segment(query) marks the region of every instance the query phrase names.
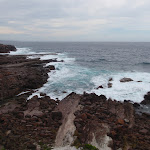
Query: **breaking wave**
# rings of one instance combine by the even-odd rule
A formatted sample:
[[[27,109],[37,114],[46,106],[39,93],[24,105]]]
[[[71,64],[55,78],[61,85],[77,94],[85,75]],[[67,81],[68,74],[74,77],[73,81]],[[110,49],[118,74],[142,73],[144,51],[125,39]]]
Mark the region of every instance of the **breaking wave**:
[[[39,53],[34,52],[29,48],[18,48],[16,52],[10,52],[10,55],[27,55],[28,60],[29,59],[38,58],[42,60],[56,59],[59,62],[53,62],[46,64],[46,66],[53,65],[55,66],[56,70],[54,70],[48,73],[49,77],[47,83],[43,85],[44,86],[36,90],[36,92],[31,95],[28,99],[32,98],[34,95],[38,95],[40,98],[40,93],[45,93],[49,96],[54,99],[62,99],[72,92],[75,92],[81,95],[84,91],[88,93],[95,93],[99,95],[103,94],[104,95],[108,98],[114,99],[120,101],[126,100],[130,100],[134,102],[140,102],[143,100],[143,96],[149,91],[150,91],[150,73],[140,72],[125,72],[100,70],[92,68],[83,67],[76,63],[76,59],[72,57],[71,57],[66,53],[43,52],[39,52]],[[132,80],[134,81],[124,83],[120,82],[120,79],[125,77],[134,79]],[[113,84],[111,88],[108,87],[108,83],[109,83]],[[103,59],[99,59],[99,61],[108,61],[104,59]],[[143,64],[150,64],[150,63],[143,62]],[[114,79],[111,81],[109,81],[109,77],[110,78]],[[96,88],[100,86],[104,87],[102,88]]]

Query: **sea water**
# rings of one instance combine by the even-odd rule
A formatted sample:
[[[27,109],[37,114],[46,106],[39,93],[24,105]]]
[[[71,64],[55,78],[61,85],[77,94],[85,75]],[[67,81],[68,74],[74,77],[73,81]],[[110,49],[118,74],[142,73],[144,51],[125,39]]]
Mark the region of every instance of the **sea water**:
[[[47,83],[43,85],[43,87],[36,89],[34,93],[29,97],[29,99],[35,95],[40,96],[40,92],[45,93],[49,96],[54,99],[62,99],[73,91],[81,95],[84,91],[88,93],[95,93],[98,95],[104,94],[107,98],[115,99],[119,101],[128,100],[135,102],[141,102],[144,96],[150,89],[150,43],[132,43],[128,42],[122,43],[112,42],[10,42],[6,44],[14,44],[17,48],[17,52],[11,52],[10,55],[30,55],[26,58],[30,59],[35,58],[40,58],[41,60],[56,59],[60,62],[54,62],[46,64],[46,66],[51,65],[55,66],[56,70],[49,72],[49,77]],[[124,78],[124,77],[133,79],[133,81],[124,83],[120,82],[120,79]],[[111,88],[108,87],[108,83],[113,83]],[[112,81],[108,80],[112,77]],[[97,88],[101,86],[104,88]]]

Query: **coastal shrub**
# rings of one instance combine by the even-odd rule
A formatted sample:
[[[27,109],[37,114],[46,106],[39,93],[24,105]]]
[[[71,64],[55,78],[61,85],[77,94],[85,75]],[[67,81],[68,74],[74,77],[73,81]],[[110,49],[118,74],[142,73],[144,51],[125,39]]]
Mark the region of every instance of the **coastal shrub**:
[[[52,150],[54,148],[50,147],[42,142],[39,142],[39,146],[40,145],[42,150]]]
[[[52,150],[52,147],[48,147],[47,145],[43,145],[42,149],[45,150]]]
[[[6,150],[4,147],[0,150]]]
[[[81,145],[81,144],[78,138],[76,138],[76,139],[72,145],[73,147],[74,145],[77,149],[82,146]]]
[[[74,138],[75,136],[76,138],[74,142],[71,146],[75,146],[77,149],[81,147],[82,147],[81,143],[78,137],[80,137],[80,135],[78,131],[76,130],[75,130],[74,134]]]
[[[84,145],[82,150],[97,150],[99,149],[94,146],[89,144],[86,144]]]

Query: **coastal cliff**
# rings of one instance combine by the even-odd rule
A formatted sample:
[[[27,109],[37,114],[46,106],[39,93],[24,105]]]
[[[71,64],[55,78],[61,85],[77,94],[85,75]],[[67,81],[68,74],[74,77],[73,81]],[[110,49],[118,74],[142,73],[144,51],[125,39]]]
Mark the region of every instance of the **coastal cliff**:
[[[35,96],[31,99],[27,101],[27,99],[33,92],[33,90],[42,86],[48,80],[48,72],[56,68],[54,67],[43,67],[45,64],[57,60],[26,59],[26,56],[20,56],[0,55],[0,149],[13,150],[36,150],[61,149],[70,150],[74,147],[85,150],[95,149],[102,150],[149,150],[150,144],[150,114],[141,112],[141,105],[145,106],[149,105],[150,99],[149,93],[143,97],[144,101],[140,104],[134,104],[129,101],[119,102],[108,99],[103,95],[98,96],[95,94],[89,94],[85,93],[81,95],[74,93],[69,94],[68,96],[61,101],[57,100],[54,100],[42,93],[41,92],[40,97]]]

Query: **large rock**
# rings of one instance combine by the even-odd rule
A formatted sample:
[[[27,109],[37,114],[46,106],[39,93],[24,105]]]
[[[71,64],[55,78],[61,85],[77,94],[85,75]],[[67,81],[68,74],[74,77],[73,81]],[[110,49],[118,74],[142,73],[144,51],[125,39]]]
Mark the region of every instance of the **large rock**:
[[[123,78],[119,81],[122,82],[129,82],[134,81],[130,78]]]
[[[144,99],[141,103],[141,104],[146,105],[150,105],[150,92],[148,92],[144,97]]]
[[[6,45],[0,44],[0,53],[9,53],[11,51],[16,51],[16,50],[15,46],[10,45]]]

